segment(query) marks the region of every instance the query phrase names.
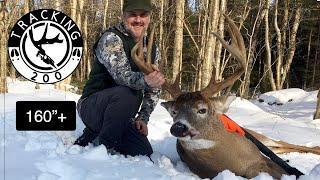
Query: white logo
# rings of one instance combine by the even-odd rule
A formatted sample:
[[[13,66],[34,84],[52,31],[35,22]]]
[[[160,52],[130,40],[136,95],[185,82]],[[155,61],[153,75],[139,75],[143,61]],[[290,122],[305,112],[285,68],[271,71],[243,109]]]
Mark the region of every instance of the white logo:
[[[14,26],[9,36],[8,44],[9,56],[13,65],[20,74],[31,81],[39,83],[54,83],[62,80],[70,75],[78,65],[82,56],[83,46],[83,40],[79,29],[72,19],[63,13],[59,11],[51,9],[40,9],[31,12],[25,15],[20,19],[17,22]]]

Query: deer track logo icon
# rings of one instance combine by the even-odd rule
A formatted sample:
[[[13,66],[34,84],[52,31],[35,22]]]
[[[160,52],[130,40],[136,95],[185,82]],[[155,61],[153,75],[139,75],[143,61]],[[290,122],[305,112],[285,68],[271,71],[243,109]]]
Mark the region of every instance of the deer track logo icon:
[[[51,9],[40,9],[31,12],[25,15],[20,19],[17,22],[13,27],[9,36],[8,44],[9,56],[12,63],[19,73],[31,81],[39,83],[54,83],[62,80],[70,75],[78,65],[82,57],[83,45],[83,40],[79,29],[72,19],[63,13],[59,11]]]

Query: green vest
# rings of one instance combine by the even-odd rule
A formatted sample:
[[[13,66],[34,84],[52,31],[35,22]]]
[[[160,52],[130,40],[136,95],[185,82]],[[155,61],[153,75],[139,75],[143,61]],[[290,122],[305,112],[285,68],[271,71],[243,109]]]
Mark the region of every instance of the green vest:
[[[99,61],[95,55],[94,59],[93,66],[89,76],[89,79],[86,84],[83,90],[83,92],[81,98],[85,98],[94,93],[105,89],[113,87],[118,86],[103,64],[99,62]],[[141,72],[139,68],[136,65],[131,58],[131,50],[134,46],[136,44],[134,40],[131,36],[127,36],[115,28],[113,27],[108,29],[106,32],[110,32],[114,33],[122,39],[124,50],[129,61],[131,68],[132,71],[137,72]],[[155,59],[156,53],[156,47],[157,46],[153,45],[152,50],[152,62],[153,64]],[[95,50],[100,39],[95,43],[93,50],[94,49],[95,52]]]

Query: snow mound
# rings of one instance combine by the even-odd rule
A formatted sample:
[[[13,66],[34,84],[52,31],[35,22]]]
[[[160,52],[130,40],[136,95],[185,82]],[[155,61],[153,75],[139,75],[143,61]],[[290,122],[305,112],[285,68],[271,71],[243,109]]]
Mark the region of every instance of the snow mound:
[[[109,156],[106,148],[102,145],[93,148],[88,151],[89,152],[84,153],[84,157],[85,159],[94,160],[105,160],[109,158]]]
[[[230,108],[242,108],[247,110],[245,111],[249,110],[247,111],[261,111],[261,108],[249,101],[245,99],[243,99],[239,97],[238,97],[230,104]]]
[[[309,94],[305,91],[301,89],[296,88],[292,88],[290,89],[286,89],[275,91],[268,92],[263,94],[259,96],[259,100],[262,100],[270,105],[275,104],[281,105],[286,103],[289,102],[294,101],[298,99],[301,99],[308,95]]]
[[[315,166],[311,171],[309,175],[316,177],[318,177],[320,180],[320,164],[319,164]]]
[[[235,174],[228,170],[224,170],[224,171],[219,173],[215,178],[212,179],[215,180],[244,180],[246,179],[239,176],[236,176]]]

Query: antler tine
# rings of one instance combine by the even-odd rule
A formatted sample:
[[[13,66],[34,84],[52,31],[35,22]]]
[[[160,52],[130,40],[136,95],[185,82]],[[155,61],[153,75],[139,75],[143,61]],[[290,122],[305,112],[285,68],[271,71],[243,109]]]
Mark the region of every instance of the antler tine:
[[[230,76],[221,82],[217,83],[215,82],[214,77],[213,75],[208,85],[208,86],[201,91],[202,94],[207,97],[210,97],[222,90],[233,85],[236,80],[240,78],[240,77],[243,73],[246,67],[246,51],[243,38],[238,28],[234,23],[228,16],[224,14],[225,17],[228,24],[229,24],[228,29],[229,33],[231,37],[231,45],[230,45],[222,38],[216,33],[215,32],[211,33],[220,41],[224,48],[228,50],[235,58],[240,64],[240,67]]]
[[[152,28],[150,36],[148,40],[147,51],[147,56],[146,60],[144,59],[143,50],[143,36],[141,36],[139,40],[136,44],[132,49],[131,51],[131,55],[132,59],[134,62],[143,73],[148,74],[153,72],[154,70],[151,64],[152,47],[155,28],[155,24]],[[168,91],[171,96],[175,99],[176,98],[182,93],[180,88],[179,87],[179,83],[181,71],[177,76],[175,82],[172,84],[167,83],[169,82],[165,82],[162,86],[163,89]],[[143,34],[145,34],[145,30],[144,28]]]
[[[143,73],[148,74],[154,71],[151,65],[151,56],[149,61],[149,63],[145,61],[143,51],[143,36],[145,33],[146,29],[144,29],[142,33],[142,35],[139,40],[133,48],[132,47],[131,53],[131,57],[134,62],[139,68]],[[151,47],[152,49],[152,44]],[[150,51],[149,49],[147,50]],[[146,52],[148,53],[150,52]]]
[[[232,41],[233,41],[231,45],[234,46],[236,46],[240,52],[241,53],[235,52],[233,52],[233,55],[236,56],[241,56],[235,58],[242,59],[240,62],[243,66],[244,67],[246,67],[246,50],[244,42],[243,37],[240,32],[238,28],[234,23],[232,19],[226,15],[224,14],[225,17],[229,25],[228,28],[228,30],[232,37]],[[229,51],[230,53],[230,50]]]
[[[182,93],[181,88],[180,90],[179,83],[181,74],[181,70],[176,77],[176,78],[173,84],[170,84],[166,81],[162,86],[163,89],[168,91],[170,95],[171,95],[173,99],[175,99],[181,95]]]
[[[150,35],[148,39],[147,52],[147,58],[146,62],[147,64],[151,64],[152,47],[153,45],[154,35],[155,29],[155,25],[153,25],[152,28]]]

